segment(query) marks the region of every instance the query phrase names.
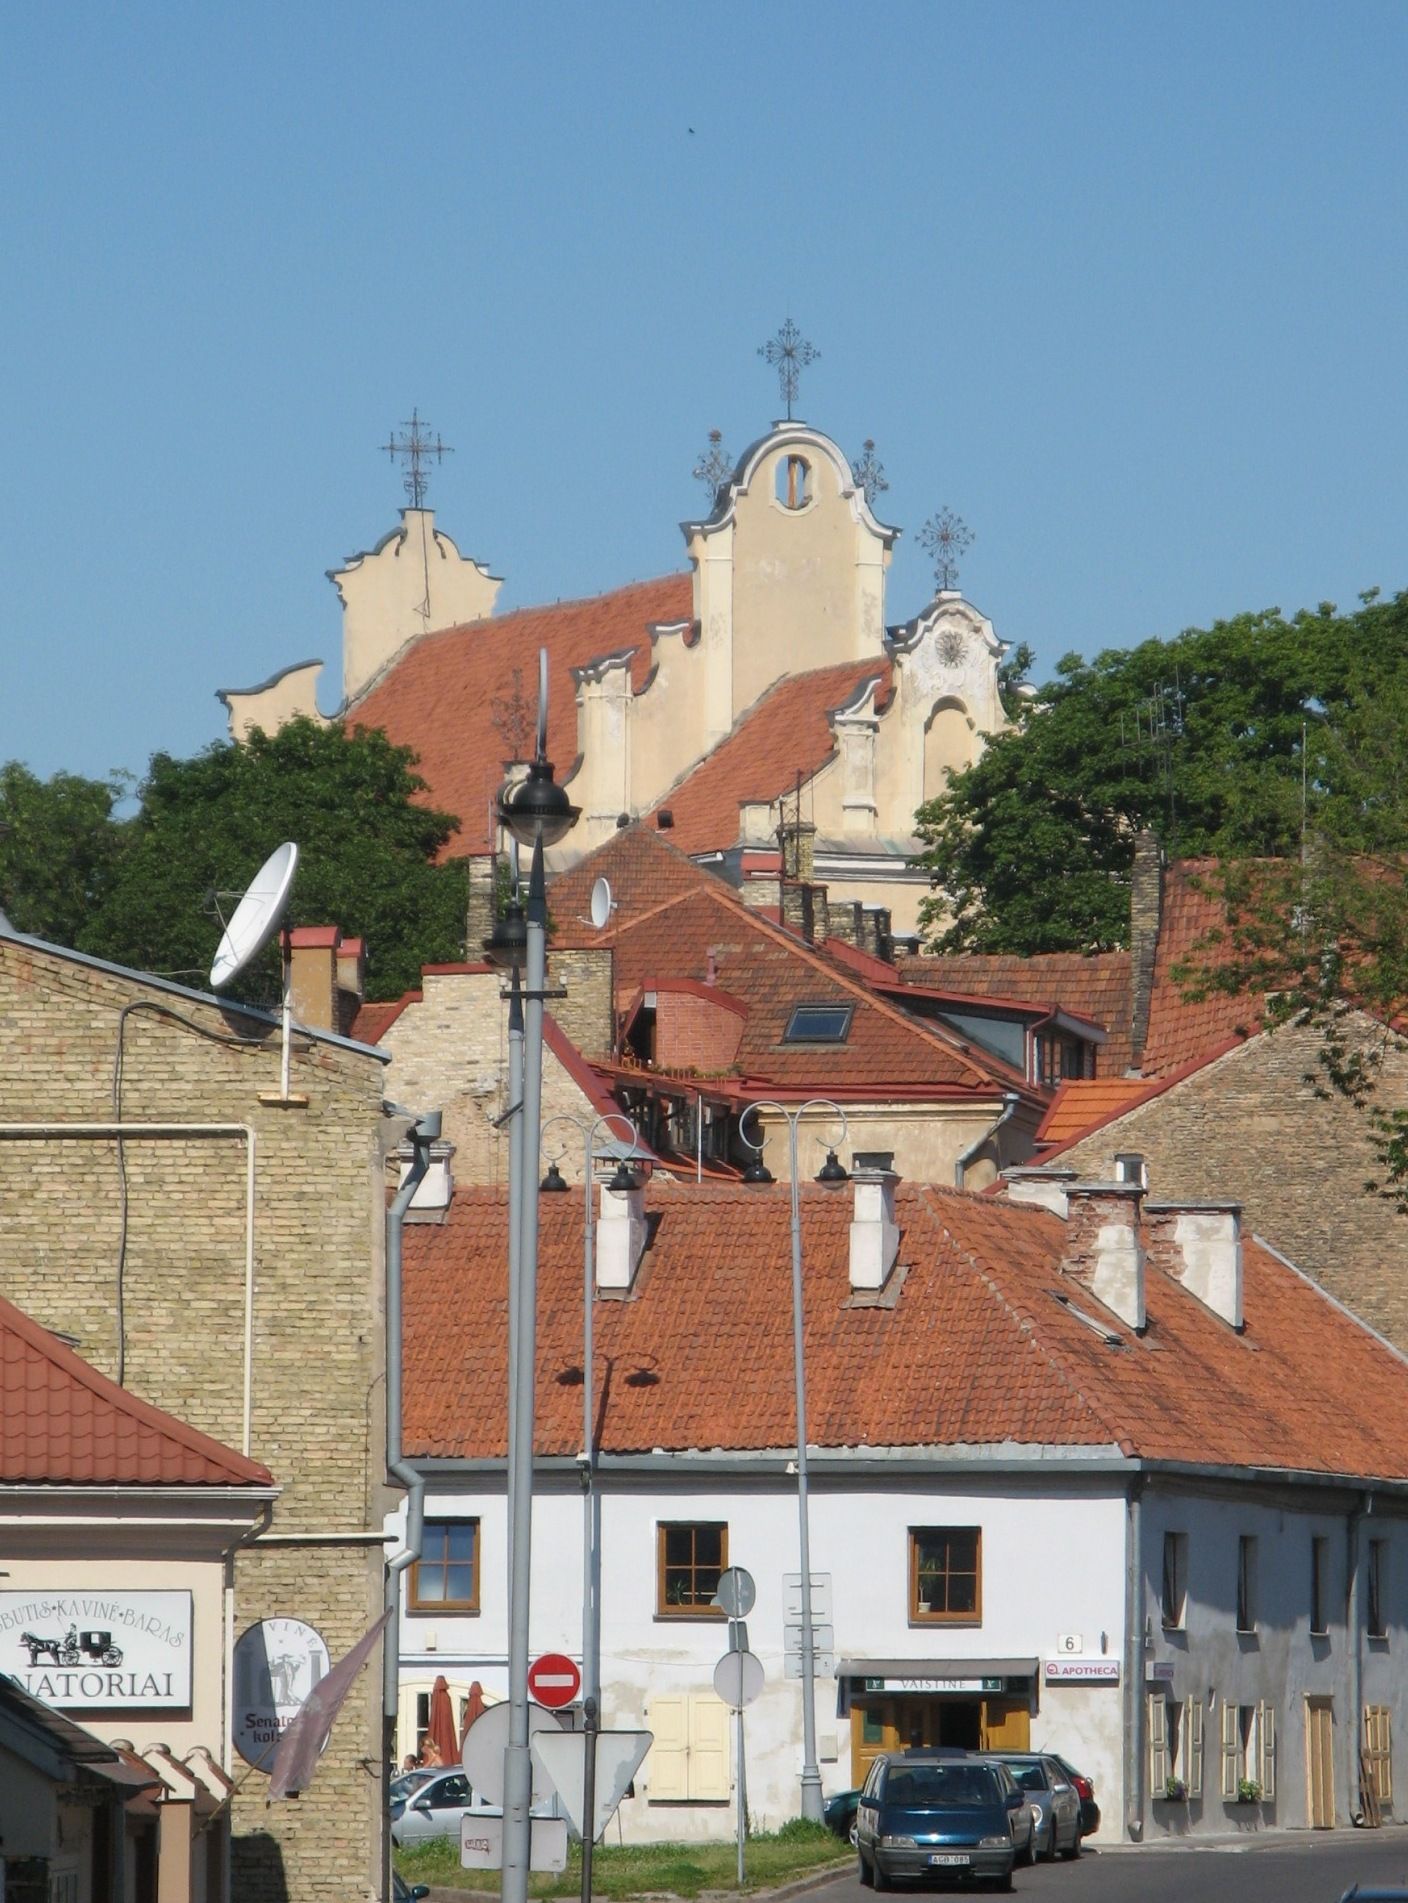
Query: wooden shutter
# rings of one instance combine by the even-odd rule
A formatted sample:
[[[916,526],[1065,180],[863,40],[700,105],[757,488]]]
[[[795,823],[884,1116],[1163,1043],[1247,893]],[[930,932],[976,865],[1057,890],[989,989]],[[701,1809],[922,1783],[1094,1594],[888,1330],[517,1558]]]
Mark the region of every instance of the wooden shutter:
[[[703,1802],[727,1801],[730,1791],[729,1708],[713,1694],[697,1694],[689,1699],[689,1735],[688,1794],[691,1800]]]
[[[1224,1701],[1221,1707],[1221,1796],[1226,1800],[1236,1800],[1241,1776],[1239,1708],[1234,1704]]]
[[[651,1801],[685,1801],[689,1795],[689,1741],[687,1700],[680,1695],[654,1696],[650,1702],[649,1713],[654,1739],[649,1756],[649,1796]]]
[[[1148,1723],[1150,1782],[1151,1792],[1156,1796],[1162,1796],[1170,1774],[1167,1732],[1167,1702],[1162,1692],[1148,1695]]]
[[[1258,1750],[1258,1780],[1261,1784],[1263,1800],[1273,1800],[1276,1794],[1276,1712],[1273,1706],[1263,1703],[1258,1707],[1257,1722]]]
[[[1187,1762],[1186,1782],[1189,1798],[1196,1798],[1202,1796],[1203,1780],[1204,1727],[1204,1708],[1201,1699],[1188,1700],[1185,1709],[1185,1754]]]
[[[1384,1706],[1369,1706],[1364,1709],[1364,1742],[1372,1776],[1375,1794],[1381,1805],[1392,1803],[1391,1753],[1391,1716],[1389,1708]]]

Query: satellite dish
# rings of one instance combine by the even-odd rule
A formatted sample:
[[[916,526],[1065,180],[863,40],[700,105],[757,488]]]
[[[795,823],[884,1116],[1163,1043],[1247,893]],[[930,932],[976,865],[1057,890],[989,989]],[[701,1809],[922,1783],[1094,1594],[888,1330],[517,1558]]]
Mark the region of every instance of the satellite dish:
[[[604,877],[600,877],[594,882],[590,897],[590,918],[594,929],[601,930],[608,924],[615,905],[608,880]]]
[[[222,989],[250,964],[278,929],[287,901],[298,861],[298,846],[292,841],[280,845],[262,865],[241,900],[221,940],[209,975],[211,989]]]

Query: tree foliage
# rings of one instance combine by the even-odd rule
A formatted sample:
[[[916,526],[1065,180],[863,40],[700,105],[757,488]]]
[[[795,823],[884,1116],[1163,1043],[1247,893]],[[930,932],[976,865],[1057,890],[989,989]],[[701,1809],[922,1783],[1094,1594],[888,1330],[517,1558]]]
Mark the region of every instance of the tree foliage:
[[[944,794],[919,810],[916,826],[936,891],[921,920],[938,950],[1024,953],[1108,949],[1128,942],[1128,884],[1136,833],[1150,828],[1173,856],[1272,855],[1299,852],[1307,802],[1316,804],[1327,737],[1368,711],[1408,666],[1408,596],[1381,603],[1370,596],[1358,612],[1341,616],[1330,603],[1288,619],[1274,609],[1084,659],[1065,656],[1053,681],[1013,708],[1014,727],[991,740],[975,765],[953,776]],[[1359,825],[1353,790],[1339,777],[1342,824],[1353,835]]]
[[[43,782],[19,761],[0,764],[0,905],[18,931],[59,943],[74,945],[94,909],[103,902],[115,872],[121,837],[113,812],[126,787],[120,777],[95,781],[62,772]]]

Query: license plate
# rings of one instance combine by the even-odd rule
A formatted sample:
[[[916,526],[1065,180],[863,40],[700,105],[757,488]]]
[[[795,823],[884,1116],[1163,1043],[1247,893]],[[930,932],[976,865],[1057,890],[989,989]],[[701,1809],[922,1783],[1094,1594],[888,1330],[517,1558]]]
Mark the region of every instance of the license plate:
[[[968,1866],[972,1860],[967,1853],[932,1853],[928,1860],[930,1865],[943,1866]]]

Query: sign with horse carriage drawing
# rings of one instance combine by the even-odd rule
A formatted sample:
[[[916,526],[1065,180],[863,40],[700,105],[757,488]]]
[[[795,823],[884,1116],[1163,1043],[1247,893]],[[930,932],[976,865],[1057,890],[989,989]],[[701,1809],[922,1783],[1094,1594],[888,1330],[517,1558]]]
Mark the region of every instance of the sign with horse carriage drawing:
[[[184,1709],[191,1705],[192,1595],[187,1591],[30,1590],[0,1591],[0,1668],[36,1697],[61,1709],[73,1711],[123,1708]]]

